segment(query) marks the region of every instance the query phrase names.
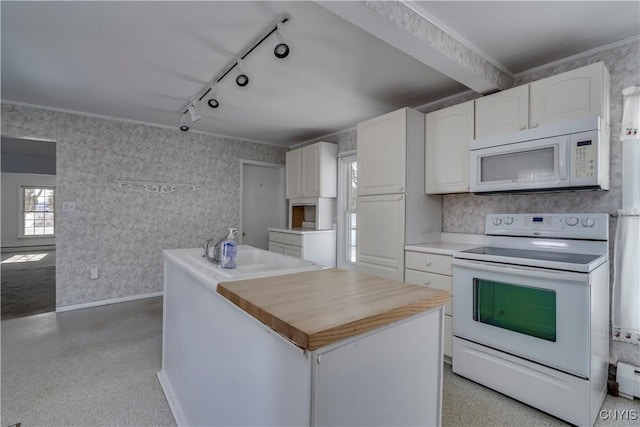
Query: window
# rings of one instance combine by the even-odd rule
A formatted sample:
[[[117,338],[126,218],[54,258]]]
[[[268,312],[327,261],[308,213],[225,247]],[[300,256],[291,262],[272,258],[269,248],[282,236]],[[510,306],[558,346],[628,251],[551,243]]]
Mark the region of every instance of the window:
[[[30,237],[55,236],[55,189],[50,187],[32,187],[22,186],[22,237]]]
[[[338,267],[348,269],[354,269],[356,260],[356,230],[357,222],[356,218],[357,184],[357,163],[355,154],[340,158],[339,169],[338,220]]]

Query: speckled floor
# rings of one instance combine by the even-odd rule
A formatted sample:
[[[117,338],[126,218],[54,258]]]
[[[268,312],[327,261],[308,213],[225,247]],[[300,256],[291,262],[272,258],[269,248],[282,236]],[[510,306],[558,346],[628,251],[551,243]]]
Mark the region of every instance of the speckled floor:
[[[7,426],[20,422],[23,427],[44,426],[173,426],[175,423],[156,376],[161,366],[162,298],[152,298],[143,300],[57,314],[50,313],[2,321],[1,410],[0,426]],[[564,422],[452,373],[449,365],[444,366],[443,426],[565,426]],[[595,426],[640,426],[640,401],[607,396],[603,409],[618,410],[618,419],[598,419]]]
[[[162,297],[61,313],[50,313],[2,321],[1,390],[1,426],[7,426],[20,422],[22,427],[45,426],[169,426],[175,423],[156,376],[161,363]]]

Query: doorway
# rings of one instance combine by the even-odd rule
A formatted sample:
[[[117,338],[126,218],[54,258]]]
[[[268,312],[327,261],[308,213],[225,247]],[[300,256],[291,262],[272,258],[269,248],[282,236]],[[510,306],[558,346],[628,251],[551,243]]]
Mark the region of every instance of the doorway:
[[[268,250],[268,228],[284,228],[286,224],[285,171],[284,165],[272,163],[245,160],[241,160],[241,204],[240,243],[261,249]]]
[[[1,286],[0,290],[1,298],[0,313],[2,320],[55,311],[56,301],[55,261],[56,257],[55,244],[56,144],[52,141],[46,141],[11,138],[2,136],[1,141],[2,220],[1,229],[1,259],[0,264]]]

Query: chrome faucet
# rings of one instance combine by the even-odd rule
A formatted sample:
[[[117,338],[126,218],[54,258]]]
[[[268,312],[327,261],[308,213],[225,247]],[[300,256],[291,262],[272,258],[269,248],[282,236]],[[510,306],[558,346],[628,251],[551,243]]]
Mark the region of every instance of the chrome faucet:
[[[222,242],[226,239],[226,235],[218,240],[213,247],[213,256],[209,256],[209,251],[210,247],[214,240],[215,239],[209,239],[205,242],[204,247],[204,251],[203,258],[212,263],[219,265],[221,258],[221,250]]]

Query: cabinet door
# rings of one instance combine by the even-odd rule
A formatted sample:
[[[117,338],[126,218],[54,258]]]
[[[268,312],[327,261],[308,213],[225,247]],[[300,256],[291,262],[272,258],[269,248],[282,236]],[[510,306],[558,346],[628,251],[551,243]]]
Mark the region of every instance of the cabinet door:
[[[357,129],[358,175],[358,195],[368,195],[401,193],[405,191],[406,155],[406,120],[407,112],[405,108],[358,124]]]
[[[513,132],[528,129],[529,123],[529,85],[524,85],[483,97],[475,100],[475,138],[481,138],[489,136]]]
[[[302,149],[297,149],[286,152],[286,199],[297,198],[302,198]]]
[[[356,264],[357,270],[381,277],[402,281],[404,274],[405,210],[405,195],[358,196],[357,205],[357,226],[356,237],[357,245]]]
[[[474,119],[474,105],[473,100],[465,103],[433,112],[425,115],[425,193],[430,194],[469,192],[469,142],[473,139]]]
[[[607,73],[602,62],[591,65],[543,79],[530,84],[530,128],[598,115],[603,116],[604,112],[603,86],[607,86],[607,96],[608,94]]]
[[[322,145],[320,143],[302,147],[302,195],[304,198],[321,197],[321,179],[320,175],[321,171],[321,149]]]

